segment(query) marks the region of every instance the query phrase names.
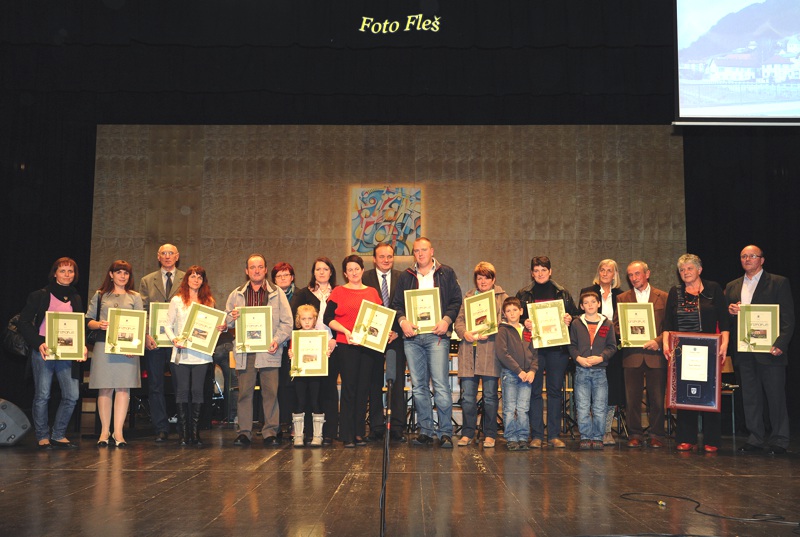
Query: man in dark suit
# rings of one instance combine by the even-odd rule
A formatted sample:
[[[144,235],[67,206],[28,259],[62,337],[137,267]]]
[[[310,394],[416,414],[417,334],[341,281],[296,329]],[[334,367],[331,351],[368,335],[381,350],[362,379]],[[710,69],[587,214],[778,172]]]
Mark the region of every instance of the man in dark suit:
[[[392,418],[391,423],[392,439],[402,442],[406,439],[402,433],[405,426],[406,410],[406,403],[404,391],[405,381],[406,360],[403,341],[399,327],[396,320],[385,351],[395,350],[397,377],[394,382],[391,397]],[[384,307],[391,307],[392,298],[401,272],[393,269],[394,259],[394,247],[389,243],[382,243],[374,247],[373,260],[375,268],[365,271],[362,280],[363,284],[376,289],[381,296]],[[383,360],[375,363],[372,370],[369,398],[369,412],[370,432],[369,439],[378,440],[383,438],[385,426],[383,414],[383,396],[385,355]]]
[[[165,372],[167,364],[171,364],[172,347],[163,347],[159,348],[154,338],[148,333],[146,337],[144,362],[148,373],[148,399],[150,404],[151,420],[156,436],[155,441],[160,443],[168,440],[169,425],[166,408],[165,391]],[[185,273],[178,269],[179,253],[177,247],[171,244],[164,244],[158,250],[157,257],[160,269],[145,276],[140,280],[139,292],[142,298],[144,309],[149,312],[149,303],[168,303],[178,290]]]
[[[729,305],[729,312],[733,317],[739,314],[741,304],[779,304],[779,334],[768,353],[760,353],[740,351],[738,343],[741,338],[736,334],[737,322],[732,323],[734,335],[734,365],[740,376],[746,425],[750,434],[746,444],[739,450],[744,452],[758,451],[768,447],[770,455],[784,454],[789,445],[789,420],[786,403],[786,374],[788,346],[793,333],[795,322],[793,300],[789,281],[784,277],[768,273],[763,270],[764,258],[763,251],[758,246],[748,245],[740,252],[740,259],[745,275],[727,284],[725,292]],[[768,409],[771,429],[770,437],[766,438],[766,429],[763,418],[765,397]]]
[[[660,348],[668,293],[653,287],[649,284],[650,271],[645,261],[632,261],[627,268],[627,276],[633,288],[617,296],[617,303],[652,303],[655,317],[656,335],[642,347],[627,347],[622,349],[623,357],[622,362],[624,373],[626,397],[626,413],[629,436],[628,447],[637,448],[643,445],[643,430],[641,418],[641,410],[645,379],[647,387],[649,434],[649,445],[653,448],[663,447],[665,432],[665,395],[667,372],[667,362]],[[615,330],[620,334],[619,315],[614,315]]]

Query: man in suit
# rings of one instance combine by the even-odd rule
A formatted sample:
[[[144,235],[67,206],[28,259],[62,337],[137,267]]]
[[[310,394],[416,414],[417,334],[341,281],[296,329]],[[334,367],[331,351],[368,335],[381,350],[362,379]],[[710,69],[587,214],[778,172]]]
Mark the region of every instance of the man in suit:
[[[656,333],[643,347],[622,348],[626,398],[626,413],[629,436],[628,447],[635,448],[643,446],[643,430],[641,418],[641,410],[644,387],[646,379],[647,391],[649,430],[649,445],[653,448],[660,448],[664,446],[665,426],[665,395],[667,371],[667,363],[660,348],[668,293],[653,287],[649,284],[650,271],[645,261],[632,261],[627,268],[627,276],[633,288],[620,294],[617,299],[617,303],[653,303]],[[619,315],[614,315],[615,330],[620,333]]]
[[[406,362],[403,340],[400,335],[399,323],[396,320],[385,351],[395,350],[397,377],[394,382],[391,397],[391,438],[404,443],[405,439],[402,432],[405,426],[406,406],[404,390]],[[364,272],[362,282],[378,291],[385,307],[391,307],[392,296],[400,276],[400,271],[393,269],[394,259],[394,246],[390,243],[382,243],[375,246],[373,252],[374,268]],[[370,440],[381,440],[384,434],[383,395],[385,356],[383,360],[374,363],[370,383],[369,404]]]
[[[148,333],[146,337],[144,362],[148,373],[148,397],[150,405],[151,419],[156,436],[155,442],[167,442],[169,430],[164,387],[166,365],[171,363],[172,347],[158,347],[154,338]],[[160,269],[145,276],[140,280],[139,292],[142,298],[144,309],[149,312],[149,303],[168,303],[176,293],[184,276],[184,272],[178,269],[177,265],[180,256],[177,247],[171,244],[164,244],[158,249],[157,257]]]
[[[779,304],[779,335],[772,345],[769,353],[740,352],[737,345],[733,345],[734,363],[740,377],[746,426],[750,434],[746,444],[739,450],[744,452],[759,451],[768,446],[769,454],[776,455],[785,453],[789,445],[789,420],[786,403],[786,374],[788,346],[793,333],[795,322],[793,301],[789,280],[784,277],[768,273],[763,270],[764,258],[763,251],[758,246],[748,245],[740,252],[740,259],[745,275],[727,284],[725,292],[729,305],[729,312],[733,317],[739,314],[741,304]],[[768,438],[763,417],[765,397],[769,414],[771,433]],[[733,330],[737,330],[737,323],[733,322]],[[739,342],[738,334],[733,340]]]

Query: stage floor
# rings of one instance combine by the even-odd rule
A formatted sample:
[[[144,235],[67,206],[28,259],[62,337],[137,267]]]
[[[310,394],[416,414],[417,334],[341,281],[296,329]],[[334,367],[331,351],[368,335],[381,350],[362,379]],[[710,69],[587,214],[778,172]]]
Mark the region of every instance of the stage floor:
[[[800,517],[800,458],[796,444],[791,452],[781,457],[735,454],[733,438],[727,437],[718,455],[677,454],[672,441],[664,450],[630,449],[621,444],[603,451],[578,452],[576,442],[568,442],[569,448],[508,452],[502,439],[494,450],[474,445],[450,450],[393,443],[387,489],[386,535],[537,536],[664,534],[773,536],[792,534]],[[3,535],[16,536],[75,535],[109,536],[236,535],[348,536],[379,535],[382,444],[347,450],[339,443],[323,449],[265,448],[257,437],[250,448],[234,447],[234,430],[216,426],[202,435],[206,443],[203,449],[154,444],[152,436],[129,436],[130,448],[96,449],[92,439],[80,439],[80,450],[37,450],[31,434],[20,445],[0,449]],[[701,510],[723,516],[749,518],[760,513],[780,514],[796,525],[732,521],[696,513],[691,502],[670,498],[665,495],[688,496],[701,503]],[[625,493],[651,493],[657,496],[635,496],[646,504],[621,498]]]

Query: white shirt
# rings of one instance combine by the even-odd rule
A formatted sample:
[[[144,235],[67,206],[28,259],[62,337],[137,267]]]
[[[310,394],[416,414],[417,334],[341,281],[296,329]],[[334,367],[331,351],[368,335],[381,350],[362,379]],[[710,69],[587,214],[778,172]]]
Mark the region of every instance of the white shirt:
[[[436,267],[436,263],[434,259],[429,272],[425,275],[423,275],[415,268],[416,273],[419,285],[419,289],[431,289],[435,288],[434,275]]]
[[[162,283],[166,291],[167,277],[166,275],[168,271],[169,272],[171,273],[172,287],[173,288],[175,288],[175,271],[174,267],[173,269],[169,271],[165,270],[163,267],[161,268],[162,282]],[[169,300],[169,297],[166,298]]]
[[[607,298],[603,298],[603,292],[601,287],[600,296],[601,294],[601,304],[602,314],[609,319],[613,321],[614,312],[613,305],[613,293],[610,291]]]
[[[649,282],[646,287],[643,291],[639,291],[638,289],[634,288],[635,293],[636,297],[637,303],[645,303],[649,302],[650,290],[651,290]]]
[[[763,273],[763,269],[761,269],[751,280],[745,273],[743,280],[741,295],[741,304],[751,304],[753,295]]]

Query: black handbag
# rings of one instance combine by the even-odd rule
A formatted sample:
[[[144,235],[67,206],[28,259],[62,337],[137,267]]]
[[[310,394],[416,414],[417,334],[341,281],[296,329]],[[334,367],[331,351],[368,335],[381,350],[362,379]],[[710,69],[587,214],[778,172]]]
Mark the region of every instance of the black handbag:
[[[30,354],[30,347],[18,330],[17,325],[21,314],[19,313],[11,318],[3,332],[2,340],[2,344],[5,351],[11,354],[26,357]]]
[[[87,330],[85,339],[86,341],[86,345],[94,345],[96,342],[101,330]],[[98,318],[102,300],[102,296],[98,297],[94,321],[95,320],[99,322]],[[97,294],[99,295],[99,291]]]

